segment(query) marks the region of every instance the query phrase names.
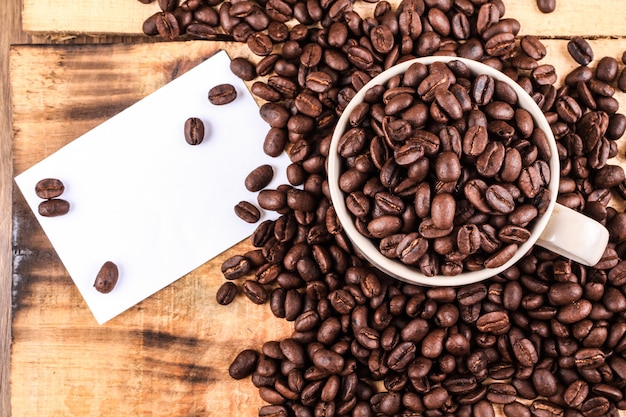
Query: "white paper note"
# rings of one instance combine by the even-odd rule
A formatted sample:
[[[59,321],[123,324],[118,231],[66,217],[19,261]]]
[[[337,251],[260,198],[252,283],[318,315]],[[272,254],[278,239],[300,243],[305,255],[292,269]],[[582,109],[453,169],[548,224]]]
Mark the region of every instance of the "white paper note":
[[[228,55],[222,51],[69,144],[15,178],[17,184],[60,258],[98,322],[102,324],[183,276],[250,235],[258,225],[245,223],[234,214],[233,206],[243,199],[256,204],[256,194],[245,190],[244,179],[251,170],[262,164],[271,164],[276,172],[270,188],[286,183],[285,170],[290,161],[285,154],[277,158],[266,156],[261,148],[269,126],[260,118],[258,107],[242,81],[230,72]],[[70,212],[63,216],[50,218],[39,216],[37,208],[42,200],[34,193],[35,183],[49,177],[61,179],[65,185],[65,193],[60,197],[71,203]],[[93,288],[95,277],[105,260],[118,265],[120,278],[112,292],[103,295]],[[235,85],[238,95],[234,102],[221,106],[212,105],[207,99],[209,88],[222,83]],[[184,140],[183,125],[192,116],[201,118],[206,125],[205,139],[200,145],[191,146]],[[276,217],[276,213],[262,211],[262,220]]]

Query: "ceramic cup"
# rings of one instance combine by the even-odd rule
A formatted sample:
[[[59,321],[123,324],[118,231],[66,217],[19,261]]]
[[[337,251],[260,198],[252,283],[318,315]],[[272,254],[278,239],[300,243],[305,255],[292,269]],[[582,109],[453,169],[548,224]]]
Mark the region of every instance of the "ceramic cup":
[[[491,67],[476,61],[455,57],[441,57],[418,58],[395,65],[372,79],[357,93],[344,110],[333,133],[328,159],[328,179],[331,199],[338,217],[347,236],[358,251],[374,266],[391,276],[410,283],[432,286],[456,286],[469,284],[490,278],[515,264],[536,244],[585,265],[595,265],[601,257],[608,242],[609,236],[607,229],[593,219],[557,203],[560,168],[556,143],[550,127],[541,110],[530,96],[516,83],[504,74]],[[339,188],[339,178],[341,174],[341,158],[338,154],[338,142],[345,131],[352,110],[363,101],[365,93],[370,87],[387,82],[390,78],[403,73],[414,63],[418,62],[427,65],[437,61],[447,63],[455,60],[463,62],[471,71],[473,75],[486,74],[511,86],[518,96],[518,106],[527,110],[532,116],[536,126],[542,129],[548,138],[552,154],[549,162],[551,177],[548,187],[551,195],[549,206],[543,215],[534,221],[529,239],[521,245],[513,257],[500,267],[463,272],[455,276],[438,275],[430,277],[423,274],[417,269],[383,255],[372,241],[357,231],[351,214],[347,209],[345,201],[346,194]]]

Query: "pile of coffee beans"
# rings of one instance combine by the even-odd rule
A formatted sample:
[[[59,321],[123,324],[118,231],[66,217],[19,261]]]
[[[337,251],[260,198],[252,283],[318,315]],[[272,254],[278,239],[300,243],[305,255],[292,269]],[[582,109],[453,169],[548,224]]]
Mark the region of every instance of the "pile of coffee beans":
[[[226,2],[211,0],[189,0],[184,3],[160,2],[163,11],[147,21],[143,29],[166,39],[227,37],[247,44],[257,60],[233,59],[233,72],[252,83],[252,92],[262,99],[261,116],[271,125],[263,150],[274,157],[286,150],[292,162],[287,171],[289,184],[258,192],[259,206],[280,213],[278,220],[261,222],[250,239],[255,249],[227,260],[222,267],[226,281],[216,294],[219,304],[229,304],[240,291],[254,303],[268,303],[275,316],[294,322],[291,336],[233,356],[230,376],[240,379],[249,376],[267,405],[259,409],[259,416],[493,416],[498,403],[506,416],[617,416],[617,409],[626,409],[626,214],[609,206],[612,196],[624,195],[624,169],[606,162],[618,152],[617,140],[623,135],[626,125],[612,93],[626,82],[612,77],[615,66],[611,57],[595,69],[583,64],[566,76],[564,85],[555,85],[557,74],[550,63],[540,63],[547,50],[536,36],[518,36],[520,23],[506,16],[502,0],[404,0],[396,4],[378,1],[365,16],[354,9],[364,4],[345,0],[269,0]],[[543,110],[557,139],[561,172],[558,201],[606,224],[611,240],[597,266],[585,267],[540,248],[534,249],[515,265],[487,281],[459,288],[424,288],[396,281],[371,268],[350,245],[329,201],[325,163],[331,135],[337,118],[357,91],[374,76],[398,62],[425,55],[452,55],[478,60],[503,71],[526,90]],[[531,141],[519,153],[525,158],[541,152]]]
[[[383,255],[419,269],[425,275],[457,275],[464,271],[499,267],[511,259],[521,245],[529,239],[533,223],[548,207],[551,195],[547,187],[550,180],[549,160],[552,154],[545,131],[535,127],[531,113],[517,106],[518,96],[512,88],[486,74],[472,75],[469,68],[460,61],[453,60],[447,65],[439,61],[428,66],[414,62],[404,74],[392,78],[384,85],[376,85],[365,92],[364,100],[350,113],[350,127],[339,139],[338,150],[343,165],[338,187],[346,194],[346,206],[361,234],[373,240]]]

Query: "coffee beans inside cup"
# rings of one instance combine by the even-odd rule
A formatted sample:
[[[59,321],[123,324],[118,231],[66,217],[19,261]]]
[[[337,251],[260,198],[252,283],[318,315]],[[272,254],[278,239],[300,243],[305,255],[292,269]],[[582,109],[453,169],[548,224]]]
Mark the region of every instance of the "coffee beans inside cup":
[[[428,65],[414,63],[402,75],[394,77],[385,84],[372,86],[365,93],[365,99],[350,115],[351,125],[338,141],[338,151],[344,163],[338,186],[344,192],[347,209],[352,214],[358,231],[374,241],[384,255],[415,267],[426,275],[457,275],[464,271],[498,267],[507,262],[530,236],[533,223],[546,209],[551,196],[547,186],[550,181],[549,159],[551,154],[545,133],[535,126],[529,112],[517,106],[517,94],[503,88],[495,88],[500,82],[485,74],[474,76],[461,61],[451,61],[448,65],[438,62]]]

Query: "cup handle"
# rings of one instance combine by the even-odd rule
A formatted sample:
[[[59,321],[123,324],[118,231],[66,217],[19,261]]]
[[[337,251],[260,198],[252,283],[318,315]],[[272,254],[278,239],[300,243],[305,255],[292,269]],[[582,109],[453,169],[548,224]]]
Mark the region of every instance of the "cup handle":
[[[554,209],[546,227],[540,236],[536,243],[541,246],[563,256],[585,265],[592,266],[598,263],[606,248],[609,238],[609,231],[598,222],[576,211],[557,203]]]

